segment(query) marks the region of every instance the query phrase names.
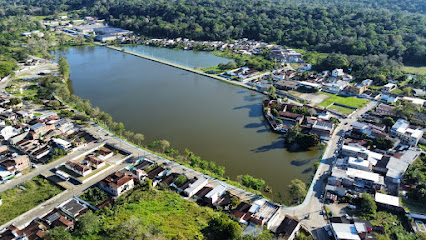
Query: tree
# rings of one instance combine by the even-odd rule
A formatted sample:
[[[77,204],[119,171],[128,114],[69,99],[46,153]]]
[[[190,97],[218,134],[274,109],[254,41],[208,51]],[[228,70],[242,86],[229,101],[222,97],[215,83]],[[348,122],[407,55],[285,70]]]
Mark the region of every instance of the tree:
[[[212,235],[210,236],[212,237],[208,239],[226,240],[230,240],[237,239],[241,236],[242,232],[242,229],[240,225],[236,222],[228,218],[228,216],[224,215],[220,215],[213,218],[209,221],[209,230],[208,232]]]
[[[100,226],[100,221],[99,216],[98,216],[91,211],[89,211],[80,217],[76,224],[75,232],[79,235],[81,236],[85,236],[96,235],[99,230]]]
[[[366,216],[372,219],[376,217],[376,213],[377,207],[376,203],[374,199],[370,194],[364,193],[363,192],[362,197],[360,200],[360,210],[361,215]]]
[[[383,150],[387,150],[392,148],[394,143],[393,142],[391,139],[385,138],[375,138],[372,144],[376,146],[376,148]]]
[[[58,64],[59,66],[59,70],[60,74],[64,77],[64,80],[68,80],[70,75],[70,67],[66,58],[61,55],[59,58]]]
[[[164,153],[166,149],[170,147],[170,145],[169,141],[165,140],[160,140],[158,143],[158,145],[162,152]]]
[[[130,216],[130,218],[119,225],[117,230],[116,231],[116,239],[120,239],[133,240],[140,239],[143,237],[144,233],[143,225],[141,224],[142,222],[141,220],[134,216]]]
[[[299,179],[294,179],[290,182],[289,189],[289,193],[295,202],[300,203],[300,200],[306,196],[307,192],[305,183]]]
[[[23,102],[22,101],[20,98],[11,98],[10,100],[10,104],[13,105],[17,105]]]
[[[382,123],[384,124],[388,127],[392,127],[395,123],[394,119],[390,117],[387,117],[383,119]]]
[[[47,232],[45,238],[47,240],[71,240],[72,238],[71,234],[67,229],[66,231],[65,227],[60,226],[52,229]]]
[[[407,96],[411,96],[412,94],[412,88],[408,87],[404,87],[406,88],[403,88],[402,93],[403,91],[403,95]]]
[[[318,135],[316,134],[308,133],[310,134],[298,134],[297,139],[296,137],[296,142],[302,149],[306,149],[312,147],[317,146],[321,141]]]
[[[299,127],[296,125],[297,126],[292,126],[287,132],[284,137],[286,145],[287,144],[293,144],[295,142],[300,131]]]
[[[139,133],[137,133],[134,135],[134,139],[140,147],[141,144],[143,140],[144,142],[144,135]]]

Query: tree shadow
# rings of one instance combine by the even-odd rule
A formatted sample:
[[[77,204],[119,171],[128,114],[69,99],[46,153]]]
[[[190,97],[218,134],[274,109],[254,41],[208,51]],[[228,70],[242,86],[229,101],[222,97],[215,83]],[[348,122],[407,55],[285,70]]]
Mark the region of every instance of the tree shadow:
[[[310,173],[314,170],[312,169],[314,168],[310,167],[301,172],[304,174]]]
[[[264,126],[264,124],[262,123],[250,123],[248,124],[247,124],[243,127],[246,128],[259,128]]]
[[[300,167],[301,166],[305,165],[309,163],[314,159],[312,157],[311,159],[299,160],[294,160],[290,162],[291,164],[291,165]]]
[[[269,145],[265,145],[251,150],[252,152],[259,153],[265,152],[276,149],[284,149],[283,140],[282,141],[281,139],[274,142]]]
[[[235,110],[248,109],[249,111],[248,117],[249,116],[251,118],[258,117],[262,116],[262,112],[259,104],[253,104],[249,105],[246,105],[232,108]]]

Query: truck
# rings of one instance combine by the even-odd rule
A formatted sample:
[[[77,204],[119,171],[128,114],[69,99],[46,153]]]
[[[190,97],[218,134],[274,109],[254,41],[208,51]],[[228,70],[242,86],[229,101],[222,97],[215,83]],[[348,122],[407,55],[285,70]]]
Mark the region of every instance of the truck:
[[[58,177],[66,181],[68,181],[70,179],[70,175],[62,171],[58,170],[54,173],[58,176]]]

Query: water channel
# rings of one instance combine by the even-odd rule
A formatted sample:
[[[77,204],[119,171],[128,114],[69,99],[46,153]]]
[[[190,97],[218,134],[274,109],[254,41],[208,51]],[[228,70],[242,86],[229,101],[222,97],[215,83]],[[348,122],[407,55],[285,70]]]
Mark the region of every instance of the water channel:
[[[219,81],[124,53],[99,46],[100,47],[79,47],[69,49],[59,53],[65,55],[71,67],[72,86],[75,94],[90,101],[104,111],[110,113],[115,121],[123,122],[127,129],[145,134],[147,144],[153,140],[168,139],[173,147],[182,151],[187,148],[203,158],[226,167],[226,175],[235,180],[238,175],[249,174],[265,180],[275,193],[271,197],[277,200],[276,193],[280,191],[285,197],[290,180],[297,178],[308,182],[313,172],[313,164],[320,156],[320,151],[288,152],[283,146],[283,141],[280,135],[270,131],[262,116],[261,102],[264,97],[262,94]],[[185,58],[180,63],[196,64],[198,53],[185,51]],[[217,56],[211,56],[215,59],[210,65],[217,64]],[[169,52],[172,58],[176,53],[176,49]],[[204,61],[208,61],[206,55],[202,55]],[[163,55],[164,60],[169,57]]]

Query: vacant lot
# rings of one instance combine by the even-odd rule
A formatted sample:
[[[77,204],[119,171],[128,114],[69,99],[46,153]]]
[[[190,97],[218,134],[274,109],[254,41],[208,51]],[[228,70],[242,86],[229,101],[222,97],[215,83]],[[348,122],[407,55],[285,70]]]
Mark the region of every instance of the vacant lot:
[[[426,66],[403,66],[401,70],[404,72],[412,74],[422,75],[426,75]]]
[[[323,92],[320,94],[323,94],[329,96],[329,97],[320,103],[319,106],[327,107],[328,106],[333,103],[338,103],[354,107],[359,108],[363,107],[368,101],[368,100],[356,98],[354,97],[346,97],[328,93]]]
[[[327,109],[333,110],[346,116],[350,114],[355,110],[353,109],[352,109],[336,105],[333,105]]]
[[[6,191],[0,194],[0,199],[1,197],[3,203],[0,207],[0,224],[3,224],[10,220],[11,220],[29,210],[58,194],[62,191],[62,189],[48,180],[38,176],[32,180],[14,188]]]

